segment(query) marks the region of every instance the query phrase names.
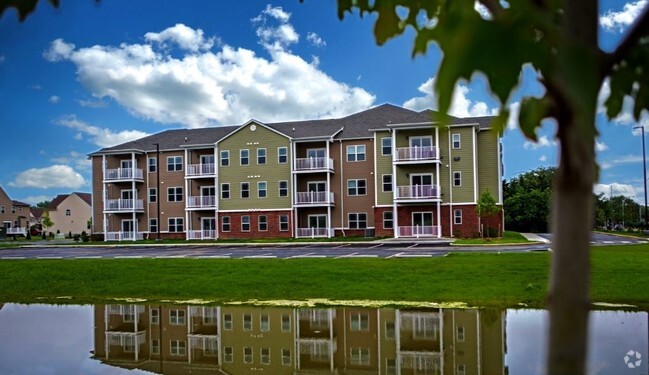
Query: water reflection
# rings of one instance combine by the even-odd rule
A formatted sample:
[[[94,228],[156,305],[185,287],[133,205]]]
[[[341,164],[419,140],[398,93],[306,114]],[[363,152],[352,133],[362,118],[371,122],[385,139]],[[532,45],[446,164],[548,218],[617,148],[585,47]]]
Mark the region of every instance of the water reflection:
[[[0,311],[0,373],[54,373],[83,374],[102,373],[217,374],[414,374],[542,374],[543,370],[546,312],[540,310],[448,309],[415,309],[321,308],[317,309],[191,306],[130,305],[62,306],[6,304]],[[647,374],[648,313],[600,312],[592,312],[589,374]],[[628,350],[640,353],[640,357],[624,362]]]

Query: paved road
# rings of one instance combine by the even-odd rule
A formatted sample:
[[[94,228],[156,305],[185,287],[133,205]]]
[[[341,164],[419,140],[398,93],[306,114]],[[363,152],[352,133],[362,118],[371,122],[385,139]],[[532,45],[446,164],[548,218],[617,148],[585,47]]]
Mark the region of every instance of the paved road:
[[[255,245],[251,246],[229,245],[221,245],[209,246],[204,245],[158,246],[144,246],[132,245],[128,246],[48,247],[28,247],[13,249],[0,249],[0,260],[15,259],[60,259],[147,258],[248,258],[252,259],[277,258],[287,259],[292,258],[405,258],[442,256],[452,251],[518,252],[541,251],[547,251],[548,245],[544,244],[513,246],[481,247],[453,247],[446,245],[419,243],[381,243],[328,244],[280,245]]]
[[[632,244],[649,243],[649,240],[644,239],[640,239],[612,234],[598,233],[594,232],[596,233],[592,233],[591,240],[591,244],[596,245],[617,245]],[[538,236],[540,236],[549,240],[552,241],[552,233],[543,233]]]

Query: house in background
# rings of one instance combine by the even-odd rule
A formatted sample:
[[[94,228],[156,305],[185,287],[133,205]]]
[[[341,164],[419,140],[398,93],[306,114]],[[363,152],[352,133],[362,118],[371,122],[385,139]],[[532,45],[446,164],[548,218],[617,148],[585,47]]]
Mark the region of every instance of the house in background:
[[[26,203],[21,202],[11,199],[1,186],[0,188],[0,224],[7,229],[7,234],[25,234],[25,229],[30,218],[30,205]]]
[[[48,231],[54,233],[59,232],[66,235],[71,232],[73,234],[80,234],[84,231],[90,234],[89,221],[92,215],[91,210],[91,194],[78,192],[74,192],[70,194],[61,194],[52,200],[47,210],[53,225]]]

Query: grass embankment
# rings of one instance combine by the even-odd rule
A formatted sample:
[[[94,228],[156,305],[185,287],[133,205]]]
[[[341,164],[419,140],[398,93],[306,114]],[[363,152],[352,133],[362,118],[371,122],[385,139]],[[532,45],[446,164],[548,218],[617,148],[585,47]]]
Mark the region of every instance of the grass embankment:
[[[496,238],[475,238],[459,239],[453,242],[453,244],[458,245],[488,245],[511,244],[527,243],[531,241],[529,241],[523,236],[517,232],[504,231],[502,237]]]
[[[135,297],[152,301],[201,299],[217,302],[257,300],[306,300],[316,298],[336,300],[367,300],[446,302],[459,301],[482,306],[511,306],[521,302],[540,307],[544,305],[551,253],[511,253],[505,254],[456,253],[440,258],[380,259],[217,259],[112,259],[46,260],[0,260],[0,301],[23,302],[50,301],[62,296],[71,296],[74,303],[100,303],[113,298]],[[595,248],[592,252],[592,301],[649,305],[649,245]]]

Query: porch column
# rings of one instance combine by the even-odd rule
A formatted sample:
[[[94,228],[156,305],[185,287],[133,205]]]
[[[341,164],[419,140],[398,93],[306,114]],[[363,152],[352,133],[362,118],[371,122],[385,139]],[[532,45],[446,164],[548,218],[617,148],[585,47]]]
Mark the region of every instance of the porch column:
[[[327,237],[330,238],[332,237],[332,230],[331,209],[331,205],[327,205]],[[329,141],[326,141],[326,152],[325,167],[327,164],[329,159],[330,153]],[[330,188],[330,174],[327,170],[326,174],[327,178],[326,186],[326,190],[327,198]]]
[[[135,179],[136,175],[137,164],[136,163],[135,152],[131,152],[132,162],[132,189],[133,203],[132,201],[133,206],[132,215],[133,231],[132,236],[133,236],[132,240],[135,241],[137,240],[138,226],[136,215],[136,202],[138,198]]]
[[[185,224],[184,228],[185,236],[185,240],[187,240],[189,231],[192,229],[191,223],[189,220],[189,213],[187,207],[188,198],[190,194],[189,187],[189,180],[185,179],[184,205],[185,207]],[[189,164],[189,154],[188,149],[185,149],[184,161]],[[183,172],[186,177],[186,167]]]
[[[392,182],[393,204],[393,232],[394,238],[399,238],[398,221],[398,216],[396,199],[397,193],[397,168],[395,163],[396,141],[396,128],[391,131],[392,135]]]
[[[104,242],[108,241],[107,240],[107,234],[108,226],[106,210],[106,202],[107,194],[106,185],[105,181],[102,181],[102,196],[101,200],[102,204],[102,209],[103,221],[102,225],[104,237]],[[102,179],[105,179],[106,161],[106,155],[102,155],[102,175],[103,175]],[[93,227],[95,224],[93,221]]]

